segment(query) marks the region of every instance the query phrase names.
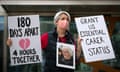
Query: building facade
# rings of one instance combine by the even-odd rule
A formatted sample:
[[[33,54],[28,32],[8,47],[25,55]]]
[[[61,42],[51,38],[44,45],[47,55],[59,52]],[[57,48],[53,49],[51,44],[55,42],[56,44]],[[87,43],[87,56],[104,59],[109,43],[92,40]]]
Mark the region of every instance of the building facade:
[[[8,30],[7,32],[8,27],[7,18],[8,16],[27,15],[32,15],[39,14],[40,20],[41,34],[48,31],[52,30],[54,28],[53,19],[54,14],[58,11],[63,10],[67,11],[71,14],[72,20],[70,26],[70,30],[75,37],[76,40],[76,38],[77,32],[74,19],[76,17],[88,16],[99,15],[104,15],[107,26],[109,32],[110,38],[112,42],[112,45],[114,49],[116,58],[114,59],[102,61],[90,63],[85,63],[83,53],[81,56],[81,60],[80,58],[81,63],[77,66],[76,72],[119,72],[120,70],[120,31],[120,1],[118,0],[100,0],[102,1],[96,0],[59,0],[61,1],[57,0],[33,0],[35,1],[29,0],[23,0],[19,1],[15,0],[1,0],[0,3],[0,56],[1,72],[41,72],[41,64],[31,64],[19,66],[10,66],[10,58],[9,49],[6,44],[6,42],[8,35]]]

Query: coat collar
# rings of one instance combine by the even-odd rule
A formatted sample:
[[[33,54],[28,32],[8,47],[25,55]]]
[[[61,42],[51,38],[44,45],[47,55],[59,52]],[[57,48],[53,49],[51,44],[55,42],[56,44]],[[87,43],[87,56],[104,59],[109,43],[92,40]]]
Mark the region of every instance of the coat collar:
[[[73,35],[67,30],[66,29],[65,37],[71,37]],[[57,29],[58,28],[54,28],[53,33],[53,35],[57,37],[58,36]]]

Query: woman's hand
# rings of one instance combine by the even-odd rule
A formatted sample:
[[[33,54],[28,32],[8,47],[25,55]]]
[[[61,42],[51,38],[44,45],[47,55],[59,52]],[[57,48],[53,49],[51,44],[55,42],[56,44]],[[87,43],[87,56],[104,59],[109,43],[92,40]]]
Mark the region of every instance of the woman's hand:
[[[12,44],[12,40],[9,38],[8,38],[6,43],[8,47],[9,45],[9,48]]]
[[[80,56],[82,47],[81,44],[82,39],[78,36],[77,43],[77,58],[81,57]]]

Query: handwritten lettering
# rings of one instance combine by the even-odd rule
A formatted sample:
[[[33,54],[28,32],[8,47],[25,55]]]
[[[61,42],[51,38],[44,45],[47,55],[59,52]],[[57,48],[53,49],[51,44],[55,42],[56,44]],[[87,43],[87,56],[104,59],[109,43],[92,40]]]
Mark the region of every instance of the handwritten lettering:
[[[96,44],[100,44],[104,42],[103,38],[101,37],[91,37],[93,38],[89,38],[85,39],[86,44],[89,45]]]
[[[103,54],[109,54],[110,52],[110,50],[108,46],[101,46],[103,47],[90,48],[88,50],[90,56],[93,56]]]
[[[85,24],[94,23],[98,22],[98,17],[92,17],[88,18],[81,18],[80,20],[81,24]]]

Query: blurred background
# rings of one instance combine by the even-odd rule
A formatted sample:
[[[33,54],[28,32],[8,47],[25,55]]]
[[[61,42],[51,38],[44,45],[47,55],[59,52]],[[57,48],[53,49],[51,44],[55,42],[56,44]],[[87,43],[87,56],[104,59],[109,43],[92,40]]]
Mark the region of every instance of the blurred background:
[[[32,15],[39,14],[40,20],[40,26],[41,34],[42,34],[51,30],[54,28],[53,19],[54,14],[58,11],[63,10],[67,11],[71,14],[72,20],[70,26],[70,30],[72,34],[73,34],[75,39],[77,38],[77,31],[74,20],[75,17],[89,16],[98,15],[104,15],[104,16],[109,33],[112,44],[115,54],[116,58],[114,59],[107,60],[103,61],[87,63],[84,61],[84,57],[82,53],[81,55],[80,62],[76,67],[77,67],[75,71],[78,72],[120,72],[120,32],[120,1],[118,0],[72,0],[33,0],[35,1],[31,0],[1,0],[0,3],[0,68],[0,72],[40,72],[41,68],[41,64],[32,64],[16,66],[10,66],[10,58],[9,49],[6,44],[7,36],[8,38],[7,23],[7,18],[8,16],[27,15]]]

